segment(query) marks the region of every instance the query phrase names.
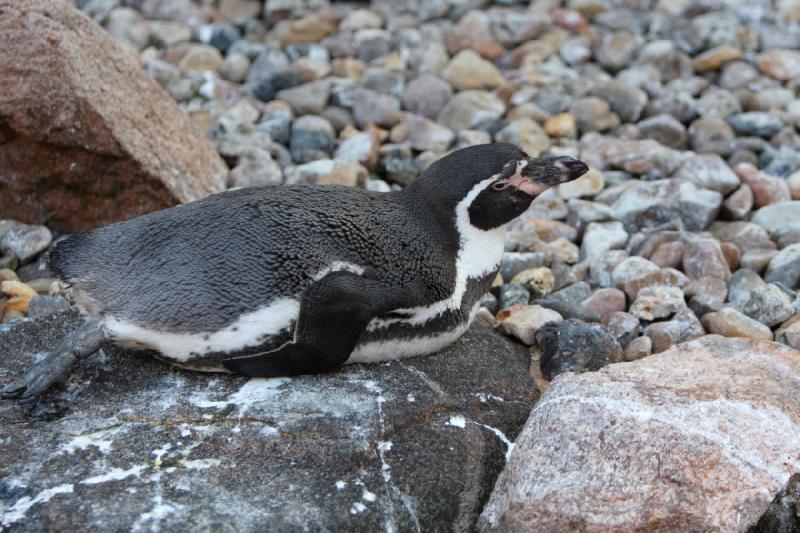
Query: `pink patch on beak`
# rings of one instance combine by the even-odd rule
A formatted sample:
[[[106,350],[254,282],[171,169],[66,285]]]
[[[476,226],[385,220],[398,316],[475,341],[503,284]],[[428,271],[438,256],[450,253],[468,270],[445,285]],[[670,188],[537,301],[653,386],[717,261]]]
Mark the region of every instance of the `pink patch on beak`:
[[[530,195],[535,196],[540,194],[550,186],[532,182],[522,174],[523,169],[527,166],[527,161],[518,161],[516,171],[512,176],[496,181],[492,187],[496,190],[502,190],[513,186],[516,190],[520,190]]]

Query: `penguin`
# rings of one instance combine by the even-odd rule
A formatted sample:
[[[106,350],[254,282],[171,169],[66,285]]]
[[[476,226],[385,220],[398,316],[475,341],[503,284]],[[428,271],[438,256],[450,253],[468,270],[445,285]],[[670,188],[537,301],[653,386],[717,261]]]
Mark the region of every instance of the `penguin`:
[[[49,266],[68,287],[86,322],[20,379],[2,389],[2,396],[32,404],[50,385],[66,379],[77,362],[100,349],[104,343],[149,350],[164,361],[193,370],[232,372],[254,377],[272,377],[329,372],[347,363],[375,362],[433,353],[449,345],[466,331],[497,274],[504,249],[506,225],[528,208],[535,197],[547,188],[582,176],[589,168],[579,160],[568,156],[532,158],[514,144],[494,143],[459,149],[431,164],[416,180],[402,190],[382,193],[335,185],[272,186],[233,190],[65,238],[51,249]]]

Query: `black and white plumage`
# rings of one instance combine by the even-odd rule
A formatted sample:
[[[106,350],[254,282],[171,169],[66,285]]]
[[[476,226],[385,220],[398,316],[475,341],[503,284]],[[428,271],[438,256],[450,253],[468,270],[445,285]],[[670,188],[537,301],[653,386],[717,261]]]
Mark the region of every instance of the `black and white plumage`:
[[[32,399],[51,383],[66,376],[77,359],[97,350],[104,341],[154,350],[160,358],[179,365],[200,370],[227,370],[255,376],[278,376],[331,370],[346,362],[378,361],[435,352],[458,338],[468,327],[482,295],[488,290],[496,274],[504,248],[505,225],[526,210],[535,196],[547,187],[585,174],[587,166],[572,157],[531,158],[512,144],[489,144],[459,150],[432,164],[413,184],[399,192],[377,193],[341,186],[264,187],[230,191],[65,239],[52,250],[51,266],[72,288],[78,306],[88,318],[86,326],[19,381],[3,389],[4,396]]]

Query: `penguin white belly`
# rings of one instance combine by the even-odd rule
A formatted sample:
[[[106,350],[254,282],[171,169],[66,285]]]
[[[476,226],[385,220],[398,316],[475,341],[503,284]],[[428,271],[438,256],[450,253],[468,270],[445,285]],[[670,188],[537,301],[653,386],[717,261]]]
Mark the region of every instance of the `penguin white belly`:
[[[277,334],[293,325],[299,315],[300,305],[298,299],[280,298],[254,311],[241,315],[237,320],[226,327],[213,332],[187,333],[166,332],[154,330],[112,317],[107,317],[104,323],[111,339],[121,346],[151,349],[160,353],[163,357],[171,362],[182,363],[196,360],[205,354],[217,352],[230,353],[249,347],[260,345],[268,337]]]

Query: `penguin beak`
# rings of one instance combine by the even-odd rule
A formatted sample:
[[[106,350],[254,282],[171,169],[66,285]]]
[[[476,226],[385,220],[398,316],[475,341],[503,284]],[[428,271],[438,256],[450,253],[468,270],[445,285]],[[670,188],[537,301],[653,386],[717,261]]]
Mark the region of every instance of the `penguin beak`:
[[[538,184],[551,186],[574,180],[588,172],[589,168],[585,163],[575,158],[567,156],[556,156],[558,157],[536,158],[529,158],[526,166],[523,172],[528,179]]]
[[[543,158],[530,158],[518,161],[513,174],[497,181],[493,186],[495,190],[501,190],[511,187],[516,190],[524,192],[531,196],[537,196],[549,188],[558,184],[573,180],[583,175],[589,170],[587,165],[578,159],[566,156]]]

